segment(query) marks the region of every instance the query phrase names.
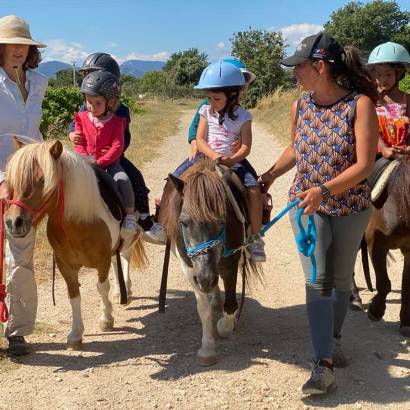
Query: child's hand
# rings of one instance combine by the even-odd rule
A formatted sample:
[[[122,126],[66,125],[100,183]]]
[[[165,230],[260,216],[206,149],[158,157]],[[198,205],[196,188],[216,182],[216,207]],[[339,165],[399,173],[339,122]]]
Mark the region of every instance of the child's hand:
[[[396,153],[402,155],[409,155],[410,153],[410,146],[395,146],[391,147],[394,148],[395,152]]]
[[[101,155],[105,155],[109,150],[111,148],[110,145],[107,145],[103,147],[100,151]]]
[[[380,149],[380,150],[383,156],[384,157],[389,159],[394,157],[396,153],[396,149],[393,147],[389,147],[385,146]]]
[[[188,159],[191,161],[192,160],[195,158],[198,152],[197,144],[196,140],[192,140],[190,144],[190,151]]]
[[[240,148],[242,144],[242,143],[240,139],[238,139],[233,142],[232,141],[231,148],[233,153],[236,153]]]
[[[73,132],[72,132],[68,134],[69,140],[74,144],[79,144],[83,143],[83,136],[77,133]]]
[[[221,156],[220,159],[220,163],[224,164],[225,165],[230,167],[230,166],[234,165],[234,163],[231,158],[232,157],[225,156]]]

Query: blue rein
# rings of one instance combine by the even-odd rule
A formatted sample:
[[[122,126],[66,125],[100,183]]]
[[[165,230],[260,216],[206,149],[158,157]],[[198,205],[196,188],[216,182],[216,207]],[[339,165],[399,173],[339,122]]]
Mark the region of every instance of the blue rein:
[[[267,231],[287,213],[302,201],[298,199],[290,203],[282,210],[267,224],[257,233],[251,236],[239,247],[231,249],[226,249],[226,227],[223,228],[215,238],[192,247],[188,246],[183,229],[182,230],[182,234],[186,252],[188,257],[192,258],[198,255],[207,253],[212,248],[220,244],[223,246],[223,257],[229,257],[246,247],[256,239],[259,237],[264,236]],[[309,215],[308,219],[307,228],[303,227],[302,217],[304,209],[300,207],[297,211],[296,219],[299,232],[296,237],[296,243],[299,251],[306,257],[310,257],[312,266],[311,273],[311,282],[315,284],[317,273],[317,269],[316,260],[314,254],[315,246],[317,237],[316,228],[313,215]]]

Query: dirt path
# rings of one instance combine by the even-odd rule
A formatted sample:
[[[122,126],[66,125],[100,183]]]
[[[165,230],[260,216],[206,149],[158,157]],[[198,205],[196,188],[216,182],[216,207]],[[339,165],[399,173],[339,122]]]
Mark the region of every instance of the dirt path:
[[[299,388],[309,374],[308,365],[311,351],[304,305],[304,288],[302,274],[289,223],[285,217],[266,237],[268,260],[265,266],[265,283],[252,291],[247,299],[242,317],[231,340],[217,340],[218,363],[209,369],[197,365],[196,351],[199,346],[201,331],[194,300],[175,258],[171,259],[167,312],[163,315],[157,314],[157,299],[164,248],[147,244],[150,266],[147,271],[134,274],[134,300],[127,308],[115,307],[116,329],[111,334],[101,334],[97,324],[99,300],[97,296],[94,273],[84,272],[81,278],[84,322],[86,327],[83,352],[65,351],[65,342],[70,319],[70,309],[63,280],[59,278],[57,284],[57,307],[52,307],[49,283],[39,285],[39,331],[29,338],[36,352],[21,360],[21,364],[0,375],[1,409],[93,409],[97,408],[170,409],[308,409],[328,407],[349,408],[410,408],[410,369],[409,344],[398,333],[398,320],[400,276],[398,262],[393,265],[393,291],[390,296],[385,322],[372,324],[363,313],[349,313],[344,333],[345,351],[352,364],[346,369],[337,371],[339,389],[327,398],[302,399]],[[151,200],[161,192],[164,177],[187,155],[186,131],[193,112],[188,111],[183,114],[177,136],[169,137],[158,154],[143,170],[148,184],[152,187]],[[254,130],[254,146],[251,160],[259,172],[265,170],[281,152],[271,137],[255,123]],[[278,181],[273,189],[275,213],[285,205],[287,188],[291,179],[291,174]],[[370,292],[363,292],[365,302],[369,300]],[[362,274],[358,279],[363,286]]]

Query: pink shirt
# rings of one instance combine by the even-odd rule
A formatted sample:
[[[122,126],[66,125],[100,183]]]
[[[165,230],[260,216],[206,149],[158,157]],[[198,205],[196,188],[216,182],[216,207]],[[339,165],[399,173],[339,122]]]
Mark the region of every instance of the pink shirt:
[[[124,137],[125,119],[119,117],[114,114],[105,121],[100,121],[85,110],[84,112],[75,113],[75,132],[79,134],[84,138],[82,144],[75,144],[75,151],[82,155],[95,157],[97,165],[104,168],[118,161],[123,153],[124,147]],[[106,146],[110,147],[104,155],[101,151]]]

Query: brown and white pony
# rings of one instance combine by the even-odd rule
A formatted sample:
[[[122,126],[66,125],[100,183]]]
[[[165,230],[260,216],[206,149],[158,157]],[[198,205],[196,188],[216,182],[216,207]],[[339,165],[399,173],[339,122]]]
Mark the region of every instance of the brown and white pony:
[[[368,316],[371,320],[380,321],[384,315],[386,307],[386,298],[391,289],[391,283],[388,276],[387,265],[387,257],[390,249],[400,249],[404,257],[404,262],[401,289],[400,332],[406,337],[410,337],[410,156],[401,156],[399,165],[391,176],[379,200],[384,205],[379,209],[376,201],[365,235],[376,277],[376,293],[371,302],[368,309]]]
[[[246,221],[240,218],[235,210],[226,180],[215,171],[215,163],[209,160],[202,160],[189,169],[178,179],[170,175],[161,201],[160,218],[165,224],[168,236],[172,241],[172,249],[180,261],[182,269],[193,289],[197,303],[197,308],[202,324],[202,343],[198,353],[199,362],[204,365],[213,365],[216,361],[216,354],[212,320],[212,308],[221,310],[223,305],[223,316],[217,321],[217,334],[222,337],[229,337],[233,331],[238,308],[236,290],[238,267],[242,265],[242,273],[245,279],[248,273],[258,274],[256,266],[246,260],[242,246],[246,238]],[[223,281],[226,300],[222,301],[218,284],[220,276]],[[244,216],[245,214],[244,198],[238,202]],[[237,248],[238,252],[230,253]]]
[[[11,198],[8,208],[5,213],[6,234],[17,237],[23,237],[47,214],[47,235],[54,252],[57,265],[67,285],[72,311],[72,327],[67,339],[68,347],[75,349],[81,347],[84,328],[81,313],[81,301],[78,276],[80,267],[96,268],[98,274],[97,290],[101,294],[103,311],[98,323],[102,331],[109,331],[113,329],[114,319],[112,315],[113,308],[109,296],[110,285],[108,275],[112,261],[116,276],[116,286],[113,293],[118,296],[118,276],[115,252],[120,243],[120,225],[112,216],[105,205],[100,195],[96,177],[90,164],[82,157],[63,147],[59,140],[32,144],[21,147],[7,162],[6,177]],[[125,263],[124,274],[128,296],[131,296],[129,273],[129,263],[131,258],[137,268],[145,264],[145,256],[140,237],[136,236],[128,248],[122,250],[122,259]]]

